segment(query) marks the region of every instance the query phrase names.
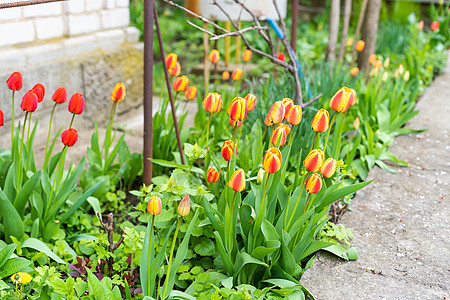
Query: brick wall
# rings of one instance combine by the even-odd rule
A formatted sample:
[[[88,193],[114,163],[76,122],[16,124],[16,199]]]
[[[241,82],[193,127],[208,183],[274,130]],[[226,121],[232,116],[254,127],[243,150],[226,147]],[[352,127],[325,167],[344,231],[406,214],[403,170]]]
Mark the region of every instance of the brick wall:
[[[118,28],[123,28],[129,26],[129,0],[67,0],[69,1],[57,2],[21,7],[4,9],[0,9],[0,47],[17,45],[32,42],[64,37],[71,37],[84,34],[98,32]]]

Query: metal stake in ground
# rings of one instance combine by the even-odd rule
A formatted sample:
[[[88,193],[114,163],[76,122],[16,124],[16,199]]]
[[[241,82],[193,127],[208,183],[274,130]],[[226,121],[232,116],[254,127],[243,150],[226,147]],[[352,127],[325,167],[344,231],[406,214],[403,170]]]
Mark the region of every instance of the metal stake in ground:
[[[174,125],[176,133],[177,141],[180,154],[181,161],[183,165],[185,164],[183,152],[181,142],[178,124],[177,120],[176,115],[175,107],[172,93],[170,79],[167,66],[165,60],[165,55],[162,38],[158,17],[158,15],[156,12],[156,4],[153,9],[155,10],[154,17],[158,39],[161,55],[162,62],[164,70],[167,88],[169,96],[171,107],[172,116],[174,121]]]

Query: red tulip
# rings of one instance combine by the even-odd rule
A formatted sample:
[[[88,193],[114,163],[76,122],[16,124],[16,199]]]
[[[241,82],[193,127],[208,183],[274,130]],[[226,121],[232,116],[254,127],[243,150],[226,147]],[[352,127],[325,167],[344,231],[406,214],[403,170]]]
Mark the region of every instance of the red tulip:
[[[244,190],[246,185],[246,183],[245,174],[243,169],[239,169],[235,171],[231,177],[228,183],[228,186],[232,189],[237,192],[240,192]]]
[[[61,134],[62,143],[68,147],[70,147],[74,145],[77,141],[78,137],[78,135],[77,131],[73,128],[70,128],[66,130]]]
[[[430,27],[432,31],[437,31],[439,29],[439,25],[440,25],[438,21],[434,21],[431,23],[431,27]]]
[[[283,52],[281,52],[277,55],[277,59],[282,61],[285,62],[286,56]]]
[[[211,183],[215,183],[219,180],[221,171],[220,173],[215,169],[212,167],[210,167],[207,171],[207,178],[206,176],[207,181]]]
[[[26,93],[22,98],[21,107],[23,111],[32,112],[33,112],[36,110],[38,102],[38,97],[34,91],[32,90],[30,90],[26,92]]]
[[[73,94],[70,100],[69,99],[69,104],[68,108],[69,112],[76,114],[80,114],[83,112],[85,104],[85,102],[84,98],[82,94],[77,92],[78,93]]]
[[[121,82],[116,84],[110,97],[111,101],[115,102],[119,102],[123,100],[125,98],[126,92],[124,84]]]
[[[0,127],[4,126],[4,115],[2,110],[0,108]]]
[[[67,92],[65,88],[63,87],[59,87],[54,93],[52,97],[52,100],[57,103],[63,103],[67,101]]]
[[[10,90],[17,91],[21,89],[22,87],[23,82],[22,81],[22,74],[19,72],[13,72],[7,80],[6,82]]]
[[[32,88],[32,89],[36,94],[38,98],[38,102],[42,102],[45,95],[45,88],[42,84],[38,83]]]

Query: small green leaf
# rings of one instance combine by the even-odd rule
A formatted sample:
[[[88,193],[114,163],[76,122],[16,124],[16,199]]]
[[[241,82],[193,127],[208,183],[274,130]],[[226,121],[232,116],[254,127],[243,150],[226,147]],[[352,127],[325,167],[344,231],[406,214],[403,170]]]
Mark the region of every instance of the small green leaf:
[[[202,256],[210,256],[214,255],[215,251],[215,247],[213,242],[208,238],[204,237],[197,239],[196,240],[197,244],[194,247],[194,251],[198,254]]]

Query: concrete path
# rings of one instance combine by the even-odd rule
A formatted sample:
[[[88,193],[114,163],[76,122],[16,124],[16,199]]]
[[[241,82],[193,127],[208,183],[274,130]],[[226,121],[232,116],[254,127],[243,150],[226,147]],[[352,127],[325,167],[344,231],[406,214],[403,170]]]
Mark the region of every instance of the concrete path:
[[[374,179],[374,183],[357,193],[352,205],[353,211],[345,214],[341,222],[355,234],[351,245],[358,249],[359,257],[357,261],[346,263],[324,253],[319,254],[313,267],[306,271],[301,281],[313,294],[319,300],[334,299],[450,299],[450,138],[450,56],[447,67],[444,71],[427,90],[416,107],[421,112],[405,126],[414,129],[429,128],[424,133],[398,137],[390,150],[399,158],[409,162],[409,167],[394,167],[399,173],[391,174],[377,168],[370,171],[368,179]]]

